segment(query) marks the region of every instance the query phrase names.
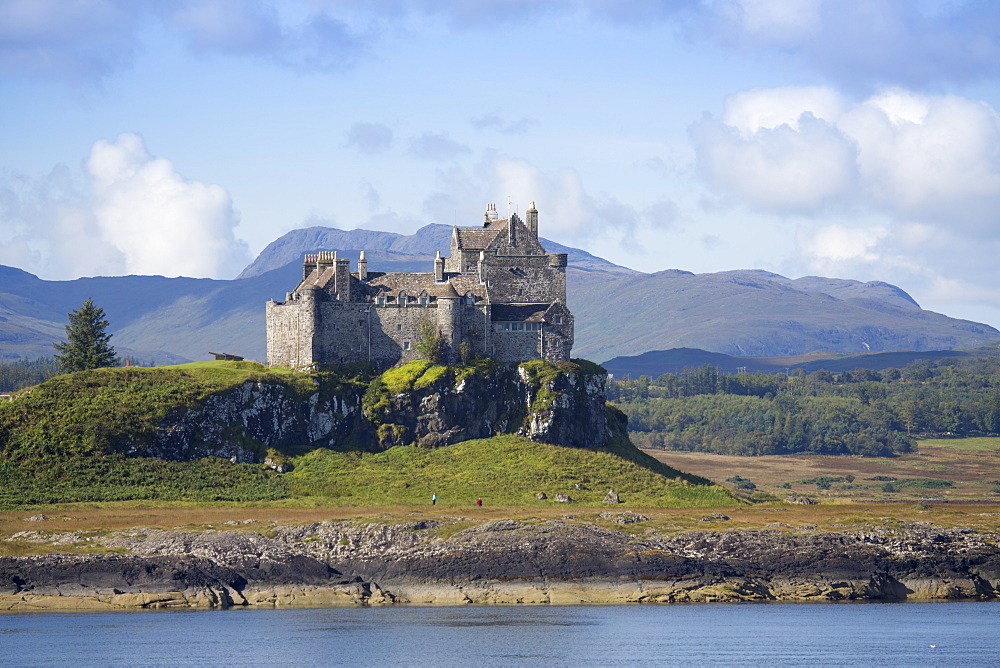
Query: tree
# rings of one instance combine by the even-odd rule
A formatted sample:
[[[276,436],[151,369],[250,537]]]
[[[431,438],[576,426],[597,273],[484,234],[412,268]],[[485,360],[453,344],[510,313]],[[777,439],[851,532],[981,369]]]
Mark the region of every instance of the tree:
[[[433,364],[439,364],[444,356],[445,348],[445,342],[444,337],[439,334],[433,324],[428,321],[423,321],[420,326],[420,338],[416,343],[415,347],[422,357]]]
[[[104,333],[109,324],[105,317],[103,309],[94,305],[92,299],[88,298],[80,308],[67,314],[70,323],[66,325],[67,342],[57,342],[53,344],[59,354],[54,356],[58,365],[60,372],[65,373],[102,367],[118,366],[120,361],[110,343],[111,335]]]

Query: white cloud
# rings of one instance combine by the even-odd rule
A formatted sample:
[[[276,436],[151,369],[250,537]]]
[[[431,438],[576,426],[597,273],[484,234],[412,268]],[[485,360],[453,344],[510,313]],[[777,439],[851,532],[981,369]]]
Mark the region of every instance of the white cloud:
[[[889,234],[885,227],[851,228],[837,224],[823,227],[815,231],[812,236],[804,240],[802,247],[814,264],[825,264],[861,261],[866,262],[875,262],[882,258],[878,250],[878,244]]]
[[[820,209],[853,190],[856,170],[854,148],[833,125],[806,112],[796,117],[794,129],[787,121],[773,128],[759,126],[746,137],[738,128],[707,119],[691,128],[701,170],[714,187],[756,208],[780,213],[799,212]]]
[[[96,204],[94,213],[103,238],[123,253],[127,272],[173,276],[228,276],[239,270],[247,259],[246,249],[234,239],[233,228],[240,222],[230,197],[222,187],[190,181],[178,174],[167,159],[150,157],[139,135],[123,134],[113,143],[100,140],[94,146],[85,166],[92,179]]]
[[[890,209],[893,214],[961,226],[972,232],[1000,224],[1000,116],[987,104],[952,96],[919,97],[904,93],[894,93],[874,98],[856,108],[842,119],[839,127],[858,147],[858,170],[872,200]]]
[[[829,89],[814,88],[758,90],[737,94],[727,101],[722,121],[707,118],[691,128],[702,171],[715,188],[757,209],[779,213],[818,213],[832,202],[850,200],[854,205],[904,218],[936,222],[978,231],[1000,223],[1000,116],[990,105],[954,96],[924,96],[897,90],[884,92],[853,106]]]
[[[727,99],[722,120],[724,124],[738,129],[743,138],[748,138],[761,129],[774,129],[782,125],[787,125],[798,132],[800,119],[808,113],[815,118],[835,123],[843,112],[844,104],[840,95],[831,89],[818,86],[809,87],[784,87],[768,89],[756,89],[738,93]]]
[[[88,275],[144,274],[229,278],[250,261],[245,245],[234,237],[233,230],[240,220],[224,188],[191,181],[177,173],[170,161],[150,156],[139,135],[122,134],[114,142],[100,141],[93,146],[82,175],[60,166],[46,177],[33,183],[26,179],[8,179],[0,195],[0,262],[26,269],[49,279],[68,279]]]

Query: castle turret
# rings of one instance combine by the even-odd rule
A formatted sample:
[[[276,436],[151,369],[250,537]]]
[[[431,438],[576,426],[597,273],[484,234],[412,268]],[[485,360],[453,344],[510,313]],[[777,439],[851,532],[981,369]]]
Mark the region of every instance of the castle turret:
[[[461,311],[460,306],[461,298],[450,281],[444,283],[435,290],[438,306],[436,311],[438,331],[444,340],[445,354],[445,362],[454,363],[458,361],[460,347],[463,335],[461,323]]]
[[[364,250],[361,250],[358,262],[358,275],[360,281],[367,281],[367,265],[366,254]]]
[[[536,240],[538,239],[538,212],[535,207],[535,202],[531,201],[526,212],[526,224],[533,238]]]

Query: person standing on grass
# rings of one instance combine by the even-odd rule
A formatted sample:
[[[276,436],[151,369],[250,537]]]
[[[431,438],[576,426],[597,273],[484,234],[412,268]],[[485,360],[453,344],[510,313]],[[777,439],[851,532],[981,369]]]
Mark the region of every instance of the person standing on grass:
[[[436,493],[433,493],[431,499],[432,505],[436,505],[437,496]]]
[[[482,505],[482,499],[478,497],[476,503],[477,507],[481,507]]]

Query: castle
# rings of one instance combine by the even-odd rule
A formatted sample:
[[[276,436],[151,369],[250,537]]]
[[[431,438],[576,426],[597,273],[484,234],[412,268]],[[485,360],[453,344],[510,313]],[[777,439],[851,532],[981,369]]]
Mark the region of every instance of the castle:
[[[305,255],[302,280],[283,302],[269,301],[266,305],[267,347],[268,364],[298,368],[369,361],[379,369],[421,358],[417,344],[429,334],[440,338],[443,363],[455,363],[470,356],[485,356],[509,363],[542,358],[553,362],[569,360],[575,323],[566,305],[566,253],[547,254],[538,239],[538,213],[532,201],[523,221],[515,214],[499,220],[495,204],[489,204],[481,227],[454,227],[449,256],[433,259],[433,273],[369,272],[363,250],[354,273],[350,271],[350,260],[337,257],[336,251]]]

